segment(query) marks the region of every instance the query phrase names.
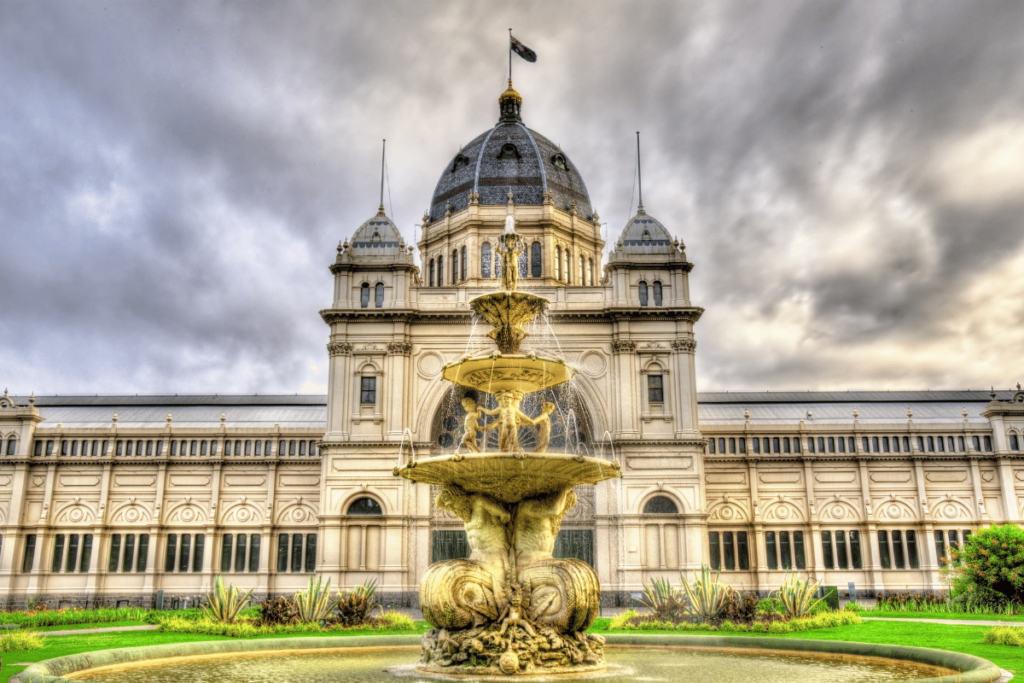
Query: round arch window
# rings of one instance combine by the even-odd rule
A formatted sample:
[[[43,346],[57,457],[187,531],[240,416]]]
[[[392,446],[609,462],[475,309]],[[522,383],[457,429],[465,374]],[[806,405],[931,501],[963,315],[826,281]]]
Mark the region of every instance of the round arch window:
[[[662,496],[656,496],[648,501],[643,508],[643,514],[678,514],[678,509],[676,503],[668,497]]]
[[[349,515],[378,516],[383,515],[383,511],[379,503],[375,500],[368,497],[362,497],[352,502],[349,507],[347,513]]]

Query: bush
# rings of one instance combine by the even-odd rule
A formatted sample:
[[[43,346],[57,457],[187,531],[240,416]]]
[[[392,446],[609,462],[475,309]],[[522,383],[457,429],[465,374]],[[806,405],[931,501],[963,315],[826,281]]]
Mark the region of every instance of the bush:
[[[856,612],[861,611],[865,611],[865,608],[856,601],[849,601],[843,607],[844,611]]]
[[[172,614],[161,615],[159,622],[161,632],[216,635],[239,638],[251,637],[261,635],[272,635],[294,633],[319,632],[321,627],[317,624],[267,625],[244,620],[238,620],[233,623],[226,623],[217,621],[208,617],[193,619]]]
[[[953,600],[983,602],[999,607],[1008,602],[1019,604],[1024,603],[1024,529],[1014,523],[982,529],[968,537],[959,548],[951,547],[949,553]]]
[[[19,650],[30,650],[42,648],[44,645],[44,639],[35,633],[20,631],[14,631],[0,636],[0,652],[5,652]]]
[[[378,622],[378,628],[385,630],[413,631],[416,629],[414,620],[410,616],[393,610],[389,610],[380,616]]]
[[[812,611],[823,599],[815,599],[814,596],[819,584],[809,579],[805,580],[794,574],[788,574],[776,594],[782,604],[785,614],[791,618],[803,617]],[[838,609],[838,601],[835,605]]]
[[[314,585],[314,576],[309,576],[307,590],[296,592],[294,599],[298,620],[302,623],[318,623],[325,620],[332,610],[335,604],[330,597],[330,578],[324,586],[321,577],[317,577]]]
[[[984,633],[984,642],[988,644],[995,644],[1015,646],[1024,646],[1024,628],[1018,627],[997,627],[989,630]]]
[[[629,623],[633,620],[639,618],[640,615],[633,609],[628,609],[628,610],[617,616],[611,619],[606,630],[618,630],[626,628]]]
[[[686,601],[680,589],[673,588],[667,579],[658,577],[652,580],[651,584],[643,583],[644,589],[642,596],[635,601],[648,610],[655,620],[669,620],[673,622],[679,622],[686,614]]]
[[[260,624],[269,626],[276,625],[287,625],[295,623],[298,621],[297,609],[294,601],[286,597],[282,596],[265,601],[260,607]]]
[[[783,634],[792,632],[793,629],[789,622],[774,622],[768,625],[767,632],[770,634]]]
[[[351,590],[339,590],[336,601],[338,609],[338,622],[344,626],[353,626],[367,623],[371,612],[375,609],[382,609],[380,604],[376,602],[376,580],[371,580]]]
[[[203,614],[213,621],[228,624],[234,623],[241,611],[250,604],[253,588],[243,595],[240,589],[232,585],[225,587],[222,576],[218,575],[215,580],[213,593],[207,594],[207,604],[203,608]]]
[[[759,600],[757,604],[757,613],[770,613],[781,614],[784,612],[784,608],[780,600],[776,597],[770,597]]]
[[[760,602],[756,593],[747,593],[744,597],[734,591],[730,595],[721,614],[722,618],[731,622],[746,623],[753,622],[757,616],[758,608]]]
[[[839,610],[839,597],[838,588],[835,586],[819,586],[819,596],[822,602],[818,604],[823,604],[825,608],[833,610]]]
[[[702,564],[700,575],[695,577],[692,584],[685,581],[685,577],[681,574],[682,585],[689,603],[689,613],[697,617],[700,622],[716,619],[722,612],[729,597],[733,591],[730,587],[718,581],[718,573],[712,579],[710,567]]]

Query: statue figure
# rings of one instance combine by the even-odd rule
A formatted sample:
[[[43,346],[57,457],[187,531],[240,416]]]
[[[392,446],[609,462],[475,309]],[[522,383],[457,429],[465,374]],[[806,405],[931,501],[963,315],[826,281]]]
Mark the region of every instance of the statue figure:
[[[451,512],[462,520],[471,550],[470,559],[499,563],[503,565],[508,552],[509,540],[506,531],[506,525],[512,517],[499,503],[488,496],[479,493],[469,494],[454,486],[448,486],[439,493],[435,501],[437,507]]]
[[[577,503],[577,497],[572,487],[564,489],[561,493],[539,498],[525,500],[519,505],[515,523],[514,536],[514,549],[516,553],[517,564],[520,568],[525,567],[535,560],[551,558],[556,536],[559,532],[561,519]]]
[[[541,453],[546,451],[550,443],[552,425],[550,417],[555,408],[553,402],[545,402],[542,406],[542,410],[540,415],[532,420],[532,424],[538,426],[537,439],[537,444],[533,452],[537,453]]]
[[[521,451],[518,435],[518,429],[521,424],[533,424],[533,419],[523,413],[519,407],[522,397],[521,392],[509,391],[496,393],[499,405],[495,410],[499,418],[483,429],[499,428],[498,445],[501,452],[517,452]]]
[[[482,427],[478,424],[483,415],[496,415],[499,409],[495,409],[490,411],[480,408],[472,398],[467,397],[462,399],[462,405],[466,413],[464,420],[464,434],[461,445],[473,452],[477,453],[481,451],[477,445],[477,436],[479,432],[493,428],[492,426]]]
[[[502,253],[501,268],[502,288],[507,291],[516,291],[518,282],[518,265],[519,257],[525,249],[525,243],[521,237],[515,233],[505,233],[500,240],[504,247],[498,250]]]

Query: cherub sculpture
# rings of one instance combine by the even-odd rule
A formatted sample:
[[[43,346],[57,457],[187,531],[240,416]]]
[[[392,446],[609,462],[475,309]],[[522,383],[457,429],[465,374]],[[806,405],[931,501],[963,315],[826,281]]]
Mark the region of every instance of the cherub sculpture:
[[[545,402],[542,406],[541,414],[532,420],[532,424],[538,427],[537,436],[537,444],[534,450],[535,453],[541,453],[546,451],[550,443],[552,426],[550,416],[553,412],[556,406],[551,402]]]
[[[479,423],[480,419],[485,415],[495,415],[500,409],[496,409],[488,411],[478,406],[474,399],[467,397],[462,399],[462,405],[466,413],[464,420],[464,433],[461,445],[472,452],[479,453],[480,449],[477,445],[477,436],[479,432],[485,431],[493,428],[493,424],[482,428]]]

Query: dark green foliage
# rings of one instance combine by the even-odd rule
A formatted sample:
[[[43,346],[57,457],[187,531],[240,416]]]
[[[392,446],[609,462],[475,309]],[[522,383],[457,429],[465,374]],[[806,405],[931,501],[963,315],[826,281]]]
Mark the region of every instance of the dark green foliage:
[[[723,611],[721,615],[722,619],[735,623],[751,623],[756,619],[758,609],[759,599],[756,593],[749,593],[742,595],[738,592],[733,592],[727,600]]]
[[[267,626],[286,625],[297,623],[297,611],[294,601],[287,597],[282,596],[265,601],[261,606],[261,613],[259,624]]]
[[[640,598],[636,599],[639,604],[650,611],[652,619],[656,621],[665,621],[678,622],[687,617],[686,599],[681,590],[672,587],[669,581],[663,578],[654,578],[650,584],[644,584],[644,591]]]
[[[381,605],[376,600],[376,581],[371,580],[351,590],[339,590],[337,598],[338,615],[335,622],[344,626],[353,626],[368,623],[370,619],[370,613],[375,609],[380,609]],[[334,618],[328,620],[328,623],[334,622]]]
[[[819,597],[822,598],[822,602],[826,605],[829,610],[839,610],[839,594],[837,586],[820,586],[818,593]]]
[[[982,529],[968,537],[959,548],[953,547],[949,548],[950,560],[951,596],[954,602],[963,602],[1000,608],[1007,603],[1024,604],[1024,529],[1014,523]]]

